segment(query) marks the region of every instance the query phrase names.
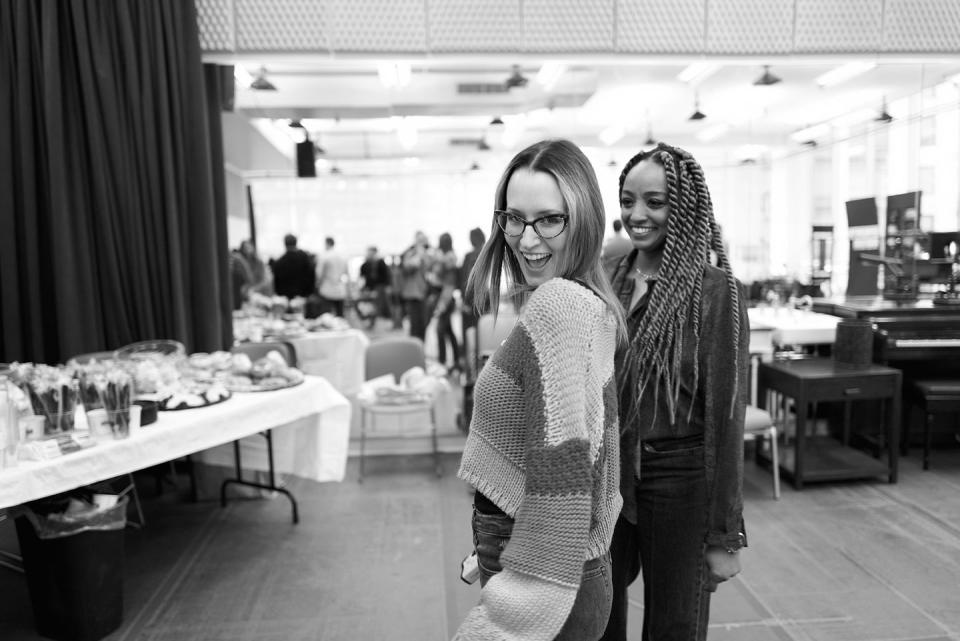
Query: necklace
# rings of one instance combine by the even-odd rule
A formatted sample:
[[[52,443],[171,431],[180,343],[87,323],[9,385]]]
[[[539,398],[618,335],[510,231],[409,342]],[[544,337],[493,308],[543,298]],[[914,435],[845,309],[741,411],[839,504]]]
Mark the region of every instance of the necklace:
[[[635,267],[634,270],[639,277],[639,281],[646,282],[657,279],[659,275],[659,270],[653,273],[647,273],[643,271],[638,267]]]

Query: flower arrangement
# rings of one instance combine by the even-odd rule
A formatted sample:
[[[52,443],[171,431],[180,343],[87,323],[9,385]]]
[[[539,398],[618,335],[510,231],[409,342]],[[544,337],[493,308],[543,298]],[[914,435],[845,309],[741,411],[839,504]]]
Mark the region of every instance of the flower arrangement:
[[[28,397],[34,414],[45,417],[44,435],[53,435],[74,429],[74,413],[78,395],[77,386],[71,372],[67,368],[28,363],[12,363],[11,368],[11,379]]]

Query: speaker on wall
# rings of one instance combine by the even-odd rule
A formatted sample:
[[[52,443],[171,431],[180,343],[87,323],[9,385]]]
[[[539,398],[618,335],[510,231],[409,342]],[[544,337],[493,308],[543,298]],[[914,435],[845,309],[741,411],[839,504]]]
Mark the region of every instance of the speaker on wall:
[[[307,139],[296,144],[297,172],[297,177],[315,177],[316,173],[315,160],[316,162],[315,147],[312,140]]]

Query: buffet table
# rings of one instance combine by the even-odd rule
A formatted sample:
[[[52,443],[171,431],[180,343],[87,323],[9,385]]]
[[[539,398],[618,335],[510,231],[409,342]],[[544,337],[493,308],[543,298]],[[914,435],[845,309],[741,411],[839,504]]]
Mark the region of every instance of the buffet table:
[[[45,461],[21,461],[17,467],[0,470],[0,509],[12,506],[125,474],[223,444],[270,429],[274,430],[276,470],[320,481],[340,481],[344,478],[348,446],[351,405],[327,380],[308,375],[302,385],[270,392],[236,393],[226,402],[203,408],[160,413],[158,422],[139,429],[126,439],[101,442],[94,447]],[[244,459],[244,467],[257,467],[258,461],[254,456]]]

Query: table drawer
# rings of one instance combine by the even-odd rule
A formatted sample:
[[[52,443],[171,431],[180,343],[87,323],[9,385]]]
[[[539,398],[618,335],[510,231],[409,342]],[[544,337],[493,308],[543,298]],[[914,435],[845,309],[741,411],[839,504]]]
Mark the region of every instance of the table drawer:
[[[806,398],[811,401],[828,401],[885,398],[899,394],[897,387],[897,377],[893,375],[879,375],[859,378],[840,378],[809,380],[805,382]]]

